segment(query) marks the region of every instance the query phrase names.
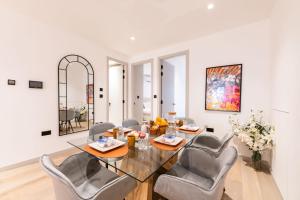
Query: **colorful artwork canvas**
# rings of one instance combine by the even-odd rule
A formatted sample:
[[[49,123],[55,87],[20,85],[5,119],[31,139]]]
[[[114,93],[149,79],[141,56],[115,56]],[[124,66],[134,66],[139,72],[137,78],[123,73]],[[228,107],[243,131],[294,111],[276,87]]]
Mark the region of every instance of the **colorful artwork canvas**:
[[[232,65],[213,67],[206,69],[206,95],[205,110],[221,111],[236,112],[241,112],[241,101],[242,67],[241,63],[240,64]]]
[[[92,84],[88,84],[87,87],[87,103],[89,104],[93,104],[94,102],[93,103],[94,97],[94,85]]]

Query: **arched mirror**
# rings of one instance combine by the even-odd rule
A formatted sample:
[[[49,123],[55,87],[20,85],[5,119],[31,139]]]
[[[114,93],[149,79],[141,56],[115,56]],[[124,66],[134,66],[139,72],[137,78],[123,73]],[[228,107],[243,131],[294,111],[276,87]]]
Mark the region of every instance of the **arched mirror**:
[[[94,123],[94,73],[93,68],[90,63],[84,58],[78,55],[67,55],[60,60],[58,68],[58,92],[59,114],[59,134],[60,136],[74,133],[88,130]]]

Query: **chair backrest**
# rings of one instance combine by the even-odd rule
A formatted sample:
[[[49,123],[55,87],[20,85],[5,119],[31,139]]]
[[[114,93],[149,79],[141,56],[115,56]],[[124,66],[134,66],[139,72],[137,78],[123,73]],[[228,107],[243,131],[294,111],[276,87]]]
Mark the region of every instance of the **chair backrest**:
[[[223,149],[227,147],[231,139],[233,138],[234,134],[232,133],[228,133],[221,139],[222,147]]]
[[[101,166],[98,159],[84,152],[70,156],[64,160],[62,164],[58,166],[55,166],[50,159],[48,155],[43,155],[40,160],[40,162],[44,170],[49,174],[53,181],[56,196],[56,200],[81,200],[85,199],[96,200],[107,200],[109,199],[120,200],[124,199],[127,194],[136,187],[136,181],[127,175],[119,176],[116,174]]]
[[[194,124],[195,122],[193,119],[185,117],[179,117],[175,119],[179,120],[183,120],[186,124]]]
[[[182,166],[192,172],[200,175],[206,177],[212,178],[216,176],[218,172],[218,165],[214,156],[208,153],[202,149],[190,148],[186,148],[183,152],[181,156],[179,161]]]
[[[215,157],[209,153],[201,149],[191,148],[187,148],[183,151],[182,155],[179,160],[180,164],[194,173],[202,175],[202,176],[211,178],[215,180],[221,175],[227,172],[231,167],[234,163],[237,158],[237,150],[233,147],[229,147],[223,151],[221,155],[217,158]]]
[[[197,136],[193,139],[193,144],[201,144],[201,146],[205,146],[209,148],[217,148],[221,146],[222,145],[221,142],[218,137],[213,134],[209,133],[205,133],[201,134]]]
[[[74,119],[75,117],[75,110],[71,109],[67,110],[60,110],[59,113],[59,117],[60,121],[70,121]]]
[[[53,184],[55,192],[56,200],[82,200],[76,192],[72,183],[62,172],[60,172],[50,159],[48,155],[43,155],[40,160],[41,165],[44,170],[49,174],[53,182]]]
[[[215,177],[214,178],[215,183],[213,184],[215,185],[222,180],[224,180],[224,179],[228,172],[232,167],[237,159],[238,155],[237,149],[235,147],[231,146],[225,149],[217,159],[218,167],[218,175]]]
[[[90,129],[89,132],[89,138],[93,140],[97,140],[99,137],[100,136],[106,131],[115,127],[115,125],[111,123],[107,122],[103,123],[101,123],[93,125]]]
[[[126,119],[128,120],[124,120],[122,123],[122,127],[129,128],[129,127],[133,127],[139,125],[139,122],[137,120],[133,119]]]

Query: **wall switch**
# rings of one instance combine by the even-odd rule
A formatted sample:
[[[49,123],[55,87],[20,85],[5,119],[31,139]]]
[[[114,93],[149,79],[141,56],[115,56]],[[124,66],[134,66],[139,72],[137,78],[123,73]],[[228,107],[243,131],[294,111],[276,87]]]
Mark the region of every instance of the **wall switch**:
[[[103,98],[103,94],[101,94],[100,93],[99,98]]]
[[[51,135],[51,130],[47,130],[49,131],[42,131],[41,134],[43,136]]]
[[[157,95],[152,96],[155,98],[157,98]]]
[[[16,81],[11,79],[8,79],[8,85],[16,85]]]

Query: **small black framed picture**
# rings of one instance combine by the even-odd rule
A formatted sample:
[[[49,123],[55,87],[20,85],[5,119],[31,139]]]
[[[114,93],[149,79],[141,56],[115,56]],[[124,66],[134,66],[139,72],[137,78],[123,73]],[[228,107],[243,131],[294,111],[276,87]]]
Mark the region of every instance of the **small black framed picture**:
[[[7,81],[8,85],[16,85],[16,81],[11,79],[8,79],[8,83]]]

